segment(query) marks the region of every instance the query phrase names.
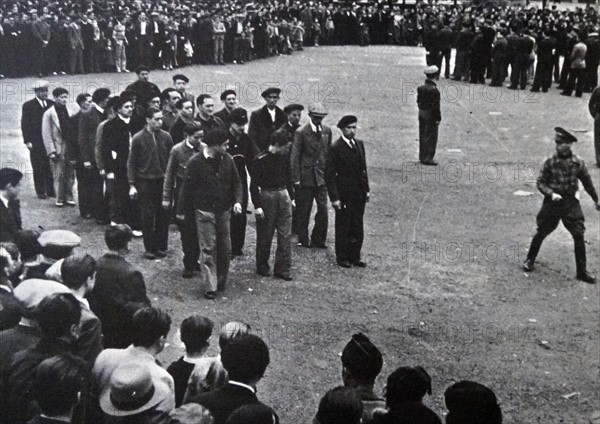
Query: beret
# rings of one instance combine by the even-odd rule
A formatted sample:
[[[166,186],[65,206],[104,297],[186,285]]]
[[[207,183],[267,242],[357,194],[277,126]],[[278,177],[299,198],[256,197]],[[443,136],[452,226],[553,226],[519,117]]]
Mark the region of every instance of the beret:
[[[291,104],[286,106],[285,106],[283,110],[286,114],[288,114],[294,111],[298,110],[303,111],[304,109],[304,107],[300,104]]]
[[[312,103],[312,104],[308,106],[308,113],[314,115],[326,116],[328,113],[324,106],[320,103],[316,102],[318,103]]]
[[[222,144],[229,139],[229,133],[223,130],[219,129],[214,129],[205,134],[203,141],[207,146],[214,146]]]
[[[357,123],[357,117],[353,115],[346,115],[341,118],[336,126],[340,129],[342,129],[351,124]]]
[[[278,95],[281,93],[281,89],[274,87],[269,87],[261,93],[262,98],[267,97],[273,94]]]
[[[424,73],[427,75],[433,75],[438,73],[439,72],[439,68],[435,65],[431,65],[424,70]]]
[[[223,101],[225,100],[227,96],[232,95],[232,94],[237,96],[236,92],[232,89],[228,89],[224,91],[223,91],[220,96],[220,100]]]
[[[27,279],[20,283],[14,290],[14,295],[29,313],[33,312],[41,302],[45,298],[56,293],[68,293],[71,291],[64,285],[53,280],[33,279]]]
[[[577,138],[567,131],[561,127],[555,127],[555,131],[556,135],[555,142],[558,143],[573,143],[578,141]]]
[[[43,247],[51,245],[57,246],[72,247],[76,247],[80,245],[81,239],[78,235],[71,231],[67,230],[49,230],[43,232],[38,239],[39,244]]]
[[[181,80],[187,83],[189,83],[189,78],[182,74],[177,74],[172,77],[173,82],[178,81],[176,80]]]
[[[248,123],[248,116],[247,111],[243,108],[236,108],[231,112],[229,118],[231,120],[229,121],[238,125],[244,125]]]
[[[52,91],[52,95],[55,97],[58,97],[65,94],[68,94],[68,90],[62,87],[57,87]]]

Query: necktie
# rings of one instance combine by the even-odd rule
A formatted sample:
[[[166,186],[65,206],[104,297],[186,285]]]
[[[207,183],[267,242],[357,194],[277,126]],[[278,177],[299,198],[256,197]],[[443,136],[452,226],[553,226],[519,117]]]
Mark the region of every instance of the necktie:
[[[46,108],[46,102],[44,99],[42,102],[43,108]]]
[[[353,139],[348,140],[350,141],[350,145],[351,149],[355,152],[357,152],[357,150],[355,142]]]
[[[322,135],[322,130],[321,126],[317,126],[316,129],[316,134],[318,139],[320,140]]]

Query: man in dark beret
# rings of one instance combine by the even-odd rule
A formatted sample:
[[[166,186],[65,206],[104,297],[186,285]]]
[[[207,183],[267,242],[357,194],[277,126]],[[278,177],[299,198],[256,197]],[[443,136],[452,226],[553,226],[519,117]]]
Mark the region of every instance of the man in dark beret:
[[[269,137],[271,133],[282,126],[286,121],[286,114],[277,106],[280,96],[281,89],[272,87],[263,91],[261,95],[265,100],[266,105],[259,109],[251,113],[249,125],[248,133],[261,153],[268,149],[269,143]]]
[[[596,284],[596,279],[586,271],[586,251],[584,237],[585,228],[583,214],[577,194],[579,180],[595,203],[596,209],[600,212],[600,203],[590,175],[583,160],[571,151],[572,144],[578,139],[562,128],[556,127],[555,132],[556,154],[546,160],[537,181],[538,190],[544,195],[544,201],[541,209],[537,216],[537,231],[532,241],[523,269],[527,272],[533,271],[536,258],[544,239],[555,230],[561,220],[574,239],[577,279],[590,284]]]
[[[232,111],[236,108],[237,102],[237,96],[235,90],[229,89],[222,92],[220,96],[220,100],[224,103],[224,108],[213,115],[219,118],[224,122],[226,127],[229,128],[230,120],[230,115]]]
[[[363,406],[363,423],[370,423],[373,418],[373,411],[378,408],[385,409],[385,400],[374,393],[374,385],[377,377],[381,371],[383,364],[383,360],[382,355],[378,348],[373,344],[367,336],[362,333],[358,333],[353,335],[351,339],[346,345],[343,350],[341,359],[343,368],[342,375],[344,386],[354,389],[361,399]]]
[[[181,97],[190,100],[195,106],[194,96],[186,91],[189,81],[188,77],[182,74],[177,74],[172,77],[173,83],[174,88],[180,93]]]
[[[366,263],[361,260],[361,252],[364,235],[363,221],[365,206],[369,199],[369,184],[367,170],[365,149],[362,141],[355,138],[357,130],[357,117],[352,115],[348,115],[341,118],[337,125],[343,134],[329,146],[327,156],[325,170],[325,180],[329,197],[336,212],[335,223],[335,248],[337,264],[342,267],[349,268],[353,265],[359,267],[366,267]]]

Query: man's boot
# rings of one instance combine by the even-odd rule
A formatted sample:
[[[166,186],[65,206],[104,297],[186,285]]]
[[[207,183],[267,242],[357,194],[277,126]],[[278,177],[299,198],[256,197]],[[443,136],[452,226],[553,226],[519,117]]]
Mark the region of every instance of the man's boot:
[[[576,278],[581,281],[591,284],[596,284],[596,279],[592,275],[587,272],[586,267],[586,251],[584,237],[582,236],[574,236],[574,246],[576,263],[576,267],[577,273]]]

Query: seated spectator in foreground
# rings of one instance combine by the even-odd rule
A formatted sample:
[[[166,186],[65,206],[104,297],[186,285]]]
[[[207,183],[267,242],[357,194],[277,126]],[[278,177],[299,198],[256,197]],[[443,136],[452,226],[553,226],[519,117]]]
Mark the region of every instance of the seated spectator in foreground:
[[[2,168],[0,171],[0,242],[16,242],[17,232],[22,229],[22,222],[20,208],[19,194],[21,186],[21,181],[24,175],[19,171],[12,168]]]
[[[263,404],[251,404],[247,405],[244,405],[232,412],[225,424],[275,424],[278,422],[278,418],[273,409]]]
[[[18,249],[16,259],[7,249],[8,246],[1,246],[7,243],[0,243],[0,331],[15,327],[21,319],[21,312],[19,304],[13,292],[13,285],[9,278],[17,272],[19,266],[18,255]],[[15,251],[17,247],[13,245]]]
[[[163,394],[154,411],[158,416],[175,408],[175,399],[174,382],[169,373],[156,362],[156,357],[164,348],[171,324],[171,318],[165,311],[152,307],[144,307],[136,312],[131,323],[133,339],[133,344],[124,349],[107,349],[101,352],[97,358],[92,371],[91,398],[90,416],[88,421],[94,422],[101,422],[102,418],[97,415],[96,399],[100,400],[104,398],[107,390],[112,390],[114,380],[111,376],[120,365],[134,365],[145,367],[151,378],[151,383],[157,392]],[[122,374],[123,384],[127,382],[134,384],[137,380]],[[141,380],[146,380],[146,371],[140,374],[134,374]],[[112,413],[108,415],[119,415],[119,413]],[[106,413],[105,407],[101,409]]]
[[[363,413],[363,405],[361,400],[356,391],[350,388],[339,386],[327,392],[320,401],[317,413],[312,424],[360,424]]]
[[[422,398],[427,394],[431,395],[432,391],[431,384],[431,378],[423,368],[418,366],[413,368],[409,367],[401,367],[396,370],[388,377],[386,389],[386,403],[388,408],[388,412],[381,415],[376,412],[374,415],[373,423],[380,424],[390,424],[399,422],[409,424],[442,424],[440,418],[430,409],[422,403]]]
[[[180,327],[181,340],[185,346],[186,354],[178,360],[173,362],[167,369],[168,373],[173,377],[175,385],[175,391],[176,407],[181,406],[187,387],[189,378],[197,362],[203,358],[210,344],[209,340],[212,334],[214,323],[209,319],[198,314],[194,314],[183,321]]]
[[[363,413],[362,424],[369,424],[373,418],[373,411],[378,408],[385,410],[386,405],[385,400],[374,393],[374,385],[377,377],[381,371],[383,364],[382,354],[376,346],[371,342],[367,336],[361,333],[353,334],[351,339],[344,348],[341,359],[343,368],[342,375],[344,386],[355,390],[363,403]]]
[[[125,361],[121,361],[119,366],[111,373],[107,388],[102,391],[99,401],[100,407],[104,414],[102,422],[106,424],[167,424],[169,414],[174,407],[172,390],[169,386],[154,379],[148,365],[143,363],[136,363],[130,359]]]
[[[191,399],[201,394],[218,388],[224,385],[227,381],[227,373],[222,364],[220,354],[216,357],[204,357],[198,360],[189,379],[187,388],[183,402],[186,403]],[[243,335],[248,334],[250,330],[250,326],[240,322],[233,321],[226,324],[222,327],[219,337],[219,347],[221,352],[228,343],[234,338]]]
[[[198,404],[191,403],[183,405],[172,411],[169,416],[168,424],[214,424],[214,420],[208,409],[205,408]]]
[[[43,232],[38,239],[42,249],[42,262],[38,270],[44,271],[44,277],[35,276],[34,278],[50,279],[55,281],[62,282],[61,272],[60,272],[63,259],[71,255],[76,247],[80,245],[81,239],[78,235],[71,231],[67,230],[49,230]]]
[[[96,261],[96,279],[94,288],[88,295],[89,307],[101,321],[104,338],[103,344],[105,348],[111,348],[124,349],[132,343],[133,336],[131,323],[135,312],[140,309],[152,305],[147,296],[143,275],[124,258],[128,250],[128,245],[132,238],[132,232],[130,226],[123,224],[115,225],[108,227],[105,232],[105,241],[109,251]]]
[[[86,386],[89,372],[89,368],[85,361],[73,354],[61,354],[47,359],[40,363],[36,369],[33,387],[33,398],[39,407],[41,414],[35,417],[29,424],[61,424],[73,422],[74,411]]]
[[[41,329],[42,337],[35,347],[16,353],[7,374],[5,391],[5,405],[0,410],[4,416],[0,416],[0,422],[15,424],[29,422],[39,411],[37,405],[32,397],[35,373],[38,365],[47,358],[64,353],[72,353],[78,335],[81,312],[80,304],[72,294],[59,292],[60,288],[56,287],[57,292],[45,298],[39,305],[38,323]],[[28,280],[44,284],[36,284],[38,289],[45,284],[62,286],[64,290],[69,290],[58,283],[38,280]],[[27,283],[23,282],[18,288]],[[29,287],[34,290],[37,287]]]
[[[497,398],[493,391],[485,386],[475,382],[467,381],[462,381],[454,384],[447,389],[444,394],[446,406],[449,412],[446,418],[446,424],[502,424],[502,412],[497,402]]]
[[[229,380],[227,384],[220,388],[200,395],[189,401],[207,407],[214,419],[214,424],[225,424],[227,419],[232,412],[241,406],[248,404],[256,404],[260,403],[256,395],[256,386],[263,376],[270,362],[269,349],[263,340],[255,335],[248,334],[233,338],[230,342],[226,344],[221,354],[222,363],[228,374]]]
[[[19,277],[21,281],[32,278],[45,278],[45,269],[42,271],[41,264],[41,246],[38,241],[40,234],[39,232],[32,230],[22,230],[17,235],[16,243],[21,256],[22,268],[21,273]]]
[[[82,313],[81,317],[79,335],[75,348],[75,352],[92,366],[96,358],[103,348],[102,343],[102,328],[101,323],[97,316],[91,311],[86,296],[94,289],[96,262],[89,254],[84,256],[70,256],[63,261],[61,268],[61,274],[64,285],[69,288],[80,304]]]

